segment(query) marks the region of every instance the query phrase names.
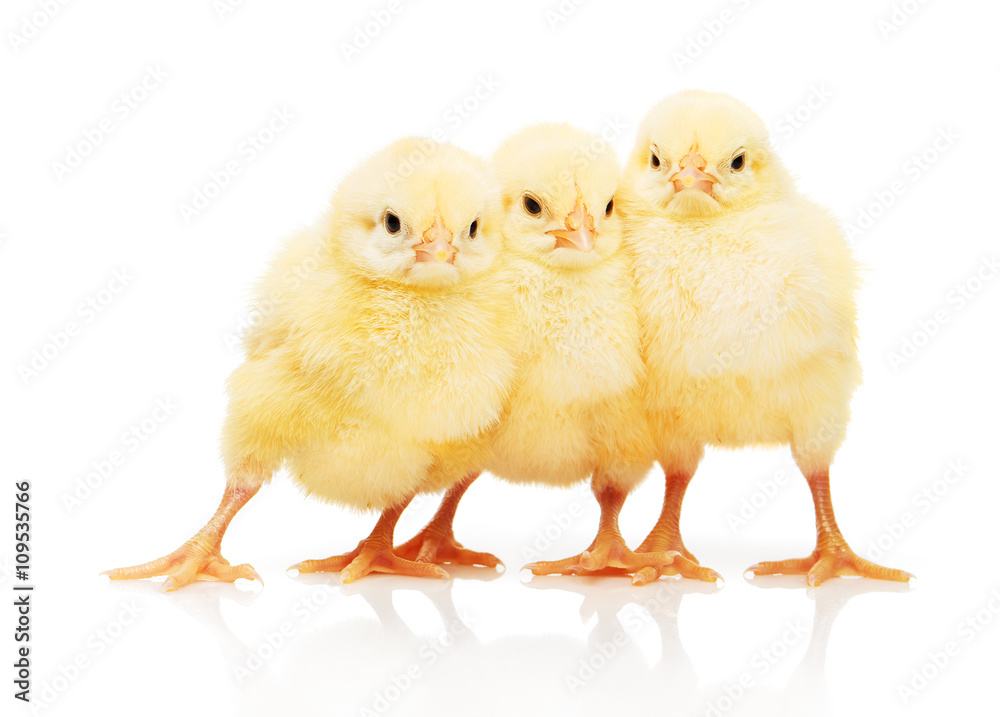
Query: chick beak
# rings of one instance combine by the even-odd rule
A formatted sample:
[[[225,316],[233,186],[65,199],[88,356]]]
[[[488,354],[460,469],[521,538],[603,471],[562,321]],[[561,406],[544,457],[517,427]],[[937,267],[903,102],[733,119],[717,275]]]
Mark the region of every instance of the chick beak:
[[[547,232],[556,237],[556,248],[570,248],[585,252],[592,251],[597,234],[593,218],[588,212],[582,198],[578,197],[574,210],[565,218],[565,229],[555,230]]]
[[[681,170],[671,177],[676,193],[686,189],[698,189],[712,197],[714,185],[718,180],[703,171],[706,166],[706,160],[697,152],[693,150],[680,160]]]
[[[422,243],[414,247],[417,262],[434,262],[454,264],[456,251],[452,244],[453,235],[444,225],[439,216],[435,218],[434,224],[422,234]]]

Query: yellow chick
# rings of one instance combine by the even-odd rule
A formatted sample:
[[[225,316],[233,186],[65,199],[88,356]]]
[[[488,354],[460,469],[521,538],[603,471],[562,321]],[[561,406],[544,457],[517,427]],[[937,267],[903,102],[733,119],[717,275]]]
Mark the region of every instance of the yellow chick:
[[[494,155],[493,163],[501,189],[503,242],[512,265],[515,311],[523,335],[524,349],[512,398],[493,443],[493,455],[486,469],[507,481],[564,487],[592,476],[592,489],[601,507],[600,531],[588,550],[577,556],[554,562],[540,562],[525,566],[536,574],[594,572],[610,568],[638,569],[650,565],[669,565],[673,556],[656,554],[637,556],[626,547],[618,528],[618,514],[629,491],[649,472],[653,461],[652,446],[644,420],[640,392],[643,373],[628,257],[622,248],[622,227],[613,199],[621,170],[612,148],[595,135],[558,123],[530,127],[509,139]]]
[[[666,474],[666,489],[662,513],[654,529],[636,552],[681,552],[669,572],[712,581],[714,573],[699,565],[680,539],[679,518],[684,493],[707,444],[728,447],[788,444],[813,493],[817,530],[817,549],[807,558],[756,564],[747,571],[757,574],[806,574],[810,586],[841,574],[907,581],[910,574],[869,563],[852,552],[837,526],[830,497],[829,466],[846,433],[850,399],[862,376],[856,348],[855,294],[858,284],[856,265],[832,215],[798,194],[791,178],[771,148],[765,125],[747,106],[728,95],[686,90],[655,105],[641,126],[619,195],[626,225],[626,243],[632,255],[647,375],[646,405],[660,463]],[[641,585],[663,573],[654,567],[638,571],[632,581]]]
[[[487,164],[459,149],[422,139],[404,139],[370,158],[345,179],[320,225],[295,237],[259,285],[258,305],[273,309],[246,339],[247,359],[229,378],[230,403],[222,443],[227,485],[221,505],[207,525],[177,551],[144,565],[109,571],[112,580],[168,575],[163,589],[177,589],[199,578],[226,581],[258,577],[249,565],[231,566],[220,554],[221,539],[232,517],[284,463],[305,492],[339,505],[383,511],[373,533],[349,554],[294,565],[300,572],[340,571],[343,583],[373,572],[447,578],[439,566],[407,560],[393,553],[392,536],[399,516],[415,494],[468,484],[482,467],[511,386],[519,343],[501,257],[493,181]]]

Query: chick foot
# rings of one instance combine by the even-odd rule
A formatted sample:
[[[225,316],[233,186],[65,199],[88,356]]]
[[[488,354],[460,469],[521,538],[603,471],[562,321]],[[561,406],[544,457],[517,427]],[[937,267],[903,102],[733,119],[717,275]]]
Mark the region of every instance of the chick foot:
[[[632,581],[634,585],[643,585],[656,580],[662,576],[671,576],[678,575],[682,577],[715,583],[723,579],[722,575],[713,569],[701,565],[694,555],[685,549],[679,535],[678,536],[652,540],[648,539],[636,549],[636,555],[640,556],[670,552],[676,555],[675,559],[669,565],[661,566],[653,565],[639,569],[633,576]]]
[[[633,552],[626,545],[618,528],[618,517],[626,496],[625,491],[610,485],[594,491],[601,508],[600,526],[596,538],[588,549],[576,556],[558,561],[542,561],[528,564],[521,569],[528,569],[535,575],[567,574],[578,575],[619,575],[628,574],[646,567],[657,566],[666,567],[672,563],[677,554],[670,552],[652,552],[642,555]]]
[[[347,584],[373,573],[382,573],[426,578],[449,579],[449,574],[437,565],[409,560],[401,557],[394,552],[392,543],[395,526],[403,510],[410,501],[407,501],[384,511],[369,537],[361,541],[355,549],[349,553],[318,560],[307,560],[291,566],[288,570],[297,570],[301,573],[338,572],[341,583]]]
[[[495,568],[504,564],[493,554],[465,549],[455,538],[451,530],[442,535],[430,531],[428,526],[409,541],[395,548],[394,552],[399,557],[421,563],[452,564]]]
[[[651,552],[643,554],[635,553],[629,549],[620,535],[603,534],[598,536],[588,549],[576,556],[556,561],[539,561],[523,566],[535,575],[550,575],[554,574],[575,575],[626,575],[654,566],[665,571],[680,554],[673,552]]]
[[[900,582],[906,582],[915,576],[907,572],[882,566],[859,557],[844,541],[815,550],[809,557],[776,561],[767,561],[756,564],[747,569],[746,574],[754,576],[803,574],[807,575],[807,584],[812,588],[831,578],[839,576],[855,576]]]
[[[836,523],[830,493],[828,471],[823,471],[807,478],[814,499],[817,531],[817,547],[809,557],[757,563],[746,570],[745,575],[806,574],[809,587],[817,586],[834,576],[855,576],[900,582],[906,582],[915,577],[907,572],[878,565],[860,557],[850,548]]]
[[[457,507],[462,497],[477,476],[473,475],[452,487],[446,494],[441,505],[430,523],[413,538],[405,543],[396,547],[394,551],[397,556],[405,559],[422,563],[444,563],[495,568],[504,564],[500,559],[489,553],[472,551],[464,548],[454,537],[453,522]]]
[[[102,572],[113,580],[136,579],[167,576],[161,588],[165,591],[173,591],[186,586],[197,580],[221,582],[233,582],[241,578],[263,582],[258,573],[248,564],[233,566],[220,553],[221,540],[233,516],[257,491],[259,487],[241,488],[227,486],[221,503],[211,521],[189,541],[170,554],[144,564]]]
[[[666,484],[663,507],[657,523],[645,540],[636,550],[637,555],[670,551],[679,553],[670,565],[663,568],[656,566],[644,567],[636,572],[632,579],[633,585],[643,585],[656,580],[663,575],[671,576],[675,575],[714,583],[724,579],[717,571],[702,566],[692,553],[686,549],[680,534],[679,522],[682,503],[691,475],[684,473],[666,474]]]
[[[180,548],[167,556],[140,565],[106,571],[100,574],[109,576],[112,580],[135,579],[168,576],[161,587],[165,591],[173,591],[186,586],[197,580],[232,583],[241,578],[263,582],[258,573],[248,564],[233,566],[221,555],[217,544],[213,545],[200,534]]]
[[[340,581],[344,584],[351,583],[369,574],[380,573],[429,578],[449,579],[449,574],[437,565],[413,561],[399,557],[393,550],[391,543],[369,538],[362,541],[355,550],[349,553],[318,560],[307,560],[291,566],[288,570],[297,570],[301,573],[338,572]]]

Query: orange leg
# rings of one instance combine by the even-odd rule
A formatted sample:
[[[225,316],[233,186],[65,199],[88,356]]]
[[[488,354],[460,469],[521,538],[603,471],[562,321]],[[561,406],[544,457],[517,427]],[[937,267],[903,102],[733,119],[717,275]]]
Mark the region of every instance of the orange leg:
[[[232,582],[240,578],[264,582],[249,564],[233,566],[220,554],[221,540],[233,517],[259,490],[260,483],[249,487],[227,483],[223,498],[213,518],[192,538],[171,554],[140,565],[102,572],[114,580],[147,578],[164,575],[168,576],[163,585],[163,590],[172,591],[188,585],[196,580]]]
[[[679,554],[668,567],[648,566],[636,572],[633,578],[633,584],[642,585],[657,579],[662,575],[678,575],[710,582],[722,581],[722,576],[714,570],[701,566],[695,557],[684,545],[681,537],[679,523],[683,500],[689,483],[692,477],[691,473],[666,473],[666,482],[664,500],[660,516],[655,526],[637,550],[637,554],[659,553],[667,551],[675,551]]]
[[[764,562],[753,565],[746,572],[756,575],[793,574],[806,574],[808,585],[815,586],[834,576],[857,576],[901,582],[905,582],[913,577],[910,573],[877,565],[856,555],[846,542],[836,522],[829,488],[829,470],[810,474],[807,478],[813,498],[816,516],[817,546],[811,555],[805,558]]]
[[[291,566],[288,570],[297,570],[301,573],[330,572],[340,572],[340,583],[351,583],[364,576],[373,573],[385,573],[421,577],[448,579],[449,575],[442,569],[436,565],[411,561],[400,557],[393,551],[393,534],[400,516],[412,498],[383,511],[371,534],[359,543],[356,549],[348,553],[319,560],[307,560]]]
[[[396,556],[421,563],[448,563],[466,565],[477,565],[494,568],[504,563],[492,554],[467,550],[454,538],[453,523],[458,505],[467,490],[479,476],[474,473],[448,490],[438,510],[432,520],[414,538],[395,548]]]
[[[623,489],[612,486],[594,490],[601,509],[600,525],[596,538],[587,550],[577,556],[557,561],[543,561],[529,564],[523,567],[536,575],[563,574],[620,574],[623,570],[629,574],[647,566],[667,567],[677,557],[676,553],[662,552],[650,552],[643,555],[632,552],[625,543],[620,532],[618,522],[619,514],[627,494]]]

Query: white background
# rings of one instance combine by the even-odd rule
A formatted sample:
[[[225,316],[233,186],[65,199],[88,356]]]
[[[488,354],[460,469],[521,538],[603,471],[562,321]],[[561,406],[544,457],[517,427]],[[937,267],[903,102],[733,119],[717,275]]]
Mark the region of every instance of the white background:
[[[993,705],[1000,636],[997,545],[997,281],[976,278],[984,259],[997,256],[998,15],[995,3],[894,2],[528,3],[409,2],[327,3],[244,2],[226,13],[214,2],[15,2],[4,3],[0,209],[6,477],[2,500],[12,505],[14,480],[32,480],[33,688],[42,714],[366,714],[390,705],[389,714],[611,714],[625,709],[660,714],[937,714]],[[755,561],[805,555],[814,544],[812,501],[786,450],[709,452],[689,491],[682,522],[687,547],[728,580],[723,588],[670,580],[636,590],[619,579],[525,579],[517,569],[532,558],[565,558],[589,544],[598,512],[585,484],[570,492],[514,487],[485,478],[472,488],[457,517],[458,539],[507,561],[504,575],[457,569],[450,584],[376,576],[342,589],[334,576],[291,578],[283,570],[293,562],[346,551],[368,532],[375,518],[307,500],[281,475],[238,515],[223,545],[227,558],[256,566],[267,587],[201,584],[164,596],[154,581],[109,584],[99,571],[160,557],[191,536],[214,510],[224,485],[216,444],[225,404],[223,381],[242,358],[232,336],[246,326],[249,287],[285,236],[319,216],[338,181],[360,159],[398,137],[442,128],[448,139],[486,156],[511,132],[533,121],[566,120],[595,131],[620,124],[615,146],[624,158],[639,120],[657,99],[688,86],[731,92],[758,110],[803,190],[838,214],[866,271],[859,311],[864,384],[855,397],[853,422],[833,469],[834,498],[843,532],[863,556],[882,541],[882,562],[920,576],[914,589],[870,581],[838,580],[808,592],[802,578],[745,581],[741,572]],[[3,508],[3,710],[29,711],[13,700],[12,510]],[[622,531],[635,546],[658,514],[663,481],[654,473],[625,506]],[[186,220],[180,210],[232,159],[240,170],[200,214]],[[295,116],[255,157],[240,149],[278,110]],[[80,307],[111,284],[116,270],[132,278],[95,314]],[[406,539],[434,510],[430,497],[404,515],[398,535]],[[391,18],[359,51],[346,54],[375,12]],[[87,493],[83,481],[116,450],[123,459]],[[58,167],[81,142],[88,155],[67,173]],[[908,340],[920,345],[902,364],[890,358]],[[79,328],[63,348],[53,345],[70,321]],[[105,119],[99,145],[85,147]],[[144,440],[122,438],[135,425]],[[973,297],[956,301],[959,284]]]

